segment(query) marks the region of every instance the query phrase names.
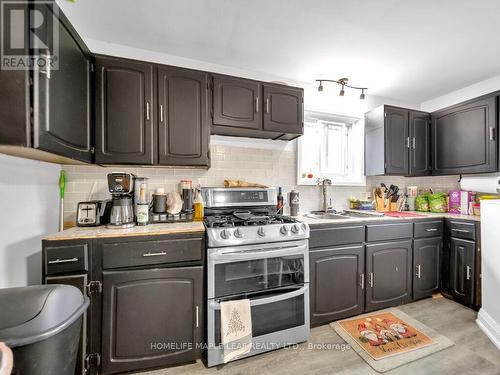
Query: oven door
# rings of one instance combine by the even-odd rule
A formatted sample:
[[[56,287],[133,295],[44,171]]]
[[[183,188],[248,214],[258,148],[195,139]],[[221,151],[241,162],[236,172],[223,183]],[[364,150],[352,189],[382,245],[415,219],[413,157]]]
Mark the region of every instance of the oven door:
[[[293,344],[305,341],[309,338],[309,285],[305,284],[266,291],[222,298],[208,301],[208,322],[207,332],[208,349],[207,358],[209,367],[222,363],[223,351],[221,344],[220,302],[245,298],[250,298],[252,326],[252,349],[245,357]]]
[[[289,241],[289,242],[208,249],[208,299],[274,289],[284,287],[301,285],[309,282],[308,245],[306,241]]]

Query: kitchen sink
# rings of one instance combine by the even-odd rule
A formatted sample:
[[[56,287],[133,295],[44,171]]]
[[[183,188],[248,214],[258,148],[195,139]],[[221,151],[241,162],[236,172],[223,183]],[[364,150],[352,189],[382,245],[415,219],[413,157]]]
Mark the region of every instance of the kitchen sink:
[[[339,213],[328,213],[320,212],[322,213],[317,212],[313,212],[311,213],[305,214],[306,217],[316,219],[333,219],[331,220],[340,219],[350,219],[350,218],[347,214]]]

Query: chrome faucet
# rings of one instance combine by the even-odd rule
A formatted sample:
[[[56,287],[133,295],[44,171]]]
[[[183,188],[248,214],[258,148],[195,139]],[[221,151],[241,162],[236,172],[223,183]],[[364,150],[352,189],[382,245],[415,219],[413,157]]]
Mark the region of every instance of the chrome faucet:
[[[332,208],[328,206],[327,199],[327,188],[325,188],[329,185],[332,185],[332,181],[330,179],[326,178],[318,178],[317,183],[318,186],[321,186],[322,190],[323,200],[323,213],[327,213],[329,209],[331,209]]]

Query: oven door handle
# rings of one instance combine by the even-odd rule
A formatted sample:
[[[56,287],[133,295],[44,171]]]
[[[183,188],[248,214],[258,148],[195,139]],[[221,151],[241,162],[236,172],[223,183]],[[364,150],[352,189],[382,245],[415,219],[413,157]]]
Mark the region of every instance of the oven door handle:
[[[234,260],[246,260],[261,259],[280,256],[293,255],[304,253],[308,248],[304,245],[296,245],[287,247],[273,248],[265,249],[257,251],[227,252],[216,252],[209,255],[209,258],[217,261]]]
[[[309,289],[309,285],[305,285],[299,289],[295,290],[291,292],[273,296],[271,297],[266,297],[254,299],[254,300],[250,299],[250,306],[257,306],[265,304],[277,302],[293,298],[306,293]],[[209,302],[209,307],[215,310],[220,310],[220,303],[213,301]]]

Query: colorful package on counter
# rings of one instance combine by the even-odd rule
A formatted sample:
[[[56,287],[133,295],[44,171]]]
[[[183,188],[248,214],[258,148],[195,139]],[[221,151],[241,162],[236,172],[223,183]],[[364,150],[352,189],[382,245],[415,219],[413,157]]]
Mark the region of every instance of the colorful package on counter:
[[[428,196],[429,204],[429,210],[434,213],[443,213],[447,212],[447,207],[446,200],[447,194],[443,193],[435,193]]]
[[[415,207],[416,211],[424,212],[428,212],[429,210],[429,193],[425,193],[423,194],[418,195],[415,199]]]
[[[461,214],[465,215],[470,214],[469,209],[470,204],[474,200],[473,198],[474,196],[472,192],[466,191],[457,190],[453,190],[449,192],[449,197],[448,212],[456,214]]]

